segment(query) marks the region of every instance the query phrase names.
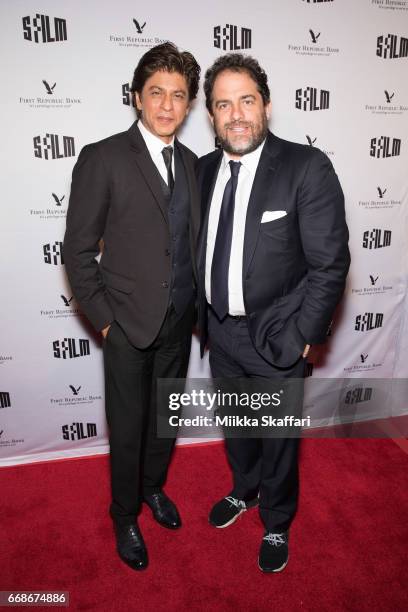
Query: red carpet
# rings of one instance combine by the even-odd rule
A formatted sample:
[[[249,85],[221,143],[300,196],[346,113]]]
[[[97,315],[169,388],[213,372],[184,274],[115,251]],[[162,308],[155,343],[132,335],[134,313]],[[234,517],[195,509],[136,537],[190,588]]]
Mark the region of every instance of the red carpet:
[[[70,610],[125,611],[286,611],[396,611],[408,609],[407,584],[407,563],[408,455],[391,440],[307,440],[303,443],[301,469],[302,482],[300,508],[291,532],[289,565],[282,574],[264,575],[257,569],[257,552],[263,532],[256,510],[247,513],[228,529],[216,530],[207,525],[207,515],[213,501],[227,493],[231,483],[221,444],[177,449],[166,490],[178,504],[184,520],[184,528],[178,532],[168,531],[153,522],[149,509],[144,510],[140,522],[149,551],[150,563],[148,570],[139,574],[131,571],[117,558],[107,508],[109,500],[108,459],[103,457],[0,469],[1,515],[0,590],[70,590]]]

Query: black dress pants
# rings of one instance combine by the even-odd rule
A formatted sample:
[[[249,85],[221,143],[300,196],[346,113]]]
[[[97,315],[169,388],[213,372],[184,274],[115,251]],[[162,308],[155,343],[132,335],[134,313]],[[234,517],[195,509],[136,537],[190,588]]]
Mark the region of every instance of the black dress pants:
[[[159,439],[156,434],[156,402],[157,378],[177,378],[186,376],[190,352],[194,307],[192,304],[180,318],[172,306],[168,309],[166,317],[159,333],[152,345],[145,349],[139,349],[130,344],[125,333],[117,322],[112,323],[103,345],[105,374],[105,403],[107,420],[110,432],[109,440],[110,444],[112,500],[110,513],[114,521],[118,524],[126,525],[134,522],[144,496],[160,491],[165,482],[169,463],[174,443],[174,439]]]
[[[225,439],[227,453],[233,476],[233,489],[230,495],[249,502],[259,494],[259,510],[261,519],[268,532],[280,532],[288,529],[296,513],[299,487],[298,462],[299,438],[233,438]],[[236,319],[228,316],[220,323],[215,314],[209,311],[209,331],[210,367],[214,378],[255,378],[266,379],[289,378],[304,378],[306,361],[300,355],[298,361],[290,368],[277,368],[265,360],[255,349],[250,336],[245,318]]]

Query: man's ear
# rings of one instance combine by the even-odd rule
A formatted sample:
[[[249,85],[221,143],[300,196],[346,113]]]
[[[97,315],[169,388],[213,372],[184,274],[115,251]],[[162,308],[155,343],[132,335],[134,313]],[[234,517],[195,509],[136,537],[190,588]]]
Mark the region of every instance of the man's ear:
[[[140,112],[142,109],[142,105],[139,93],[138,92],[134,92],[135,101],[136,105],[136,107]]]
[[[207,112],[208,116],[212,125],[214,126],[214,117],[208,110]]]
[[[265,106],[265,110],[268,121],[269,120],[271,116],[272,106],[272,104],[270,100]]]

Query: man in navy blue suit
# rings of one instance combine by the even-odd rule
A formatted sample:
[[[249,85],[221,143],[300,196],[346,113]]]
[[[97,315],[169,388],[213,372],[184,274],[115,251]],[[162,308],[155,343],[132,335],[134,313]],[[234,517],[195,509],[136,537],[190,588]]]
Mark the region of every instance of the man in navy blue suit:
[[[211,373],[217,378],[256,378],[260,379],[303,378],[310,345],[324,342],[333,312],[342,295],[349,264],[348,238],[342,190],[330,160],[319,149],[282,140],[267,130],[271,107],[267,75],[255,59],[239,54],[228,54],[218,58],[206,74],[204,87],[208,112],[221,148],[201,158],[198,164],[198,179],[202,197],[202,227],[198,252],[199,310],[202,352],[209,339]],[[261,571],[280,572],[288,562],[288,532],[296,511],[298,496],[298,438],[289,438],[226,438],[226,445],[233,476],[233,490],[214,506],[210,514],[210,523],[218,529],[232,524],[239,515],[258,504],[265,531],[261,544],[258,563]]]

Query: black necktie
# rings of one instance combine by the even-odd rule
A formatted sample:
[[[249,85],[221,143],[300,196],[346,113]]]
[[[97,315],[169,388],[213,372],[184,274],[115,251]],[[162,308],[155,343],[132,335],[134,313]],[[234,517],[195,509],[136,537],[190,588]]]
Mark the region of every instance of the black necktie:
[[[229,313],[228,286],[228,282],[230,255],[232,239],[235,201],[235,196],[241,162],[229,161],[231,176],[226,184],[222,201],[214,250],[211,269],[211,305],[221,321]]]
[[[172,146],[168,146],[162,149],[162,153],[167,170],[167,184],[171,194],[174,187],[174,179],[172,169],[172,160],[173,150]]]

